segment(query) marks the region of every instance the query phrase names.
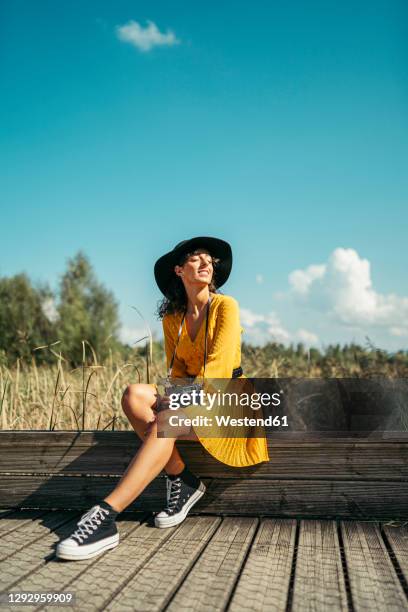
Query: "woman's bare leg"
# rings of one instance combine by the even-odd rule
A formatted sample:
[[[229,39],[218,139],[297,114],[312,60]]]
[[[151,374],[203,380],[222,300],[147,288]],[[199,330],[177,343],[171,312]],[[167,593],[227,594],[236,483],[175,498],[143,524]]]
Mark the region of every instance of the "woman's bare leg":
[[[143,444],[136,454],[116,487],[105,499],[116,511],[121,512],[138,497],[138,496],[145,488],[162,470],[169,460],[173,451],[176,438],[157,438],[157,423],[154,423],[145,439]]]
[[[180,457],[181,469],[177,473],[183,470],[185,465],[175,447],[176,437],[157,437],[158,421],[152,422],[155,415],[152,408],[157,398],[154,389],[148,385],[133,385],[124,395],[132,398],[124,403],[124,409],[135,430],[143,440],[142,445],[129,465],[115,489],[104,499],[117,511],[121,512],[136,499],[146,487],[161,471],[167,467],[174,452]],[[181,427],[180,434],[183,439],[198,440],[193,430],[185,432]],[[128,408],[133,402],[138,406],[134,409]],[[176,465],[177,458],[172,465]]]
[[[156,405],[157,397],[156,392],[152,386],[147,384],[138,383],[128,385],[122,397],[122,408],[133,428],[141,440],[145,442],[145,432],[148,426],[156,418],[152,408]],[[185,465],[174,443],[172,450],[164,469],[169,475],[175,475],[180,473],[184,469]]]

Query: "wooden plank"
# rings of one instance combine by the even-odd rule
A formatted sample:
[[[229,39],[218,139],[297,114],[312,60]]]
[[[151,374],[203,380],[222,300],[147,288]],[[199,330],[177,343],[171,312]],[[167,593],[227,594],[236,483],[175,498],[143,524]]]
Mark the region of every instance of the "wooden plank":
[[[408,603],[381,536],[378,526],[372,523],[354,522],[346,521],[341,523],[341,528],[354,611],[387,612],[402,612],[408,610]]]
[[[408,482],[364,481],[286,480],[219,479],[209,480],[203,479],[208,491],[194,507],[193,513],[210,513],[288,517],[323,518],[350,517],[362,519],[375,518],[383,520],[390,519],[406,519],[408,512]],[[9,503],[14,507],[69,508],[86,509],[108,494],[118,482],[118,478],[54,476],[50,478],[35,476],[12,476],[0,478],[0,506]],[[165,502],[165,486],[163,478],[156,478],[128,510],[159,511]]]
[[[137,529],[132,529],[125,539],[122,539],[118,547],[108,552],[103,557],[99,557],[95,563],[89,564],[73,576],[74,570],[70,570],[68,582],[64,582],[64,589],[76,593],[76,609],[83,610],[103,610],[116,595],[134,576],[176,531],[177,527],[165,529],[152,528],[151,524],[142,523]],[[62,580],[65,564],[50,568],[51,576],[56,576],[60,585]],[[47,585],[49,578],[46,572],[42,572]],[[49,607],[50,612],[54,611],[54,607]]]
[[[238,478],[253,477],[308,477],[323,478],[388,479],[395,480],[408,478],[408,444],[351,443],[334,445],[329,442],[324,443],[297,443],[280,441],[269,448],[270,461],[244,468],[235,468],[219,462],[210,455],[197,443],[188,447],[178,443],[179,450],[192,471],[204,477],[234,477]],[[15,449],[2,459],[0,453],[1,472],[5,474],[21,473],[34,474],[102,474],[122,475],[137,448],[126,448],[123,453],[120,447],[93,448],[87,449],[73,447],[69,450],[48,448],[46,453],[36,456],[31,449]]]
[[[141,444],[135,433],[128,432],[0,432],[0,472],[53,473],[69,472],[84,473],[122,473]],[[107,466],[112,460],[111,469]]]
[[[217,479],[212,481],[201,501],[200,512],[251,514],[258,514],[267,516],[324,518],[349,517],[359,518],[380,517],[406,517],[408,512],[408,483],[353,481],[274,480],[247,480]]]
[[[46,510],[35,510],[29,509],[31,510],[23,509],[25,510],[7,511],[3,511],[4,513],[0,518],[0,536],[1,538],[7,534],[15,530],[20,528],[24,525],[33,521],[46,514]]]
[[[45,536],[49,531],[57,528],[69,520],[69,518],[77,514],[75,511],[68,514],[64,511],[57,512],[49,512],[36,521],[31,521],[24,524],[19,528],[3,536],[1,540],[0,561],[5,560],[20,550],[24,549],[31,543]]]
[[[292,612],[324,612],[328,610],[332,612],[348,612],[348,607],[345,580],[343,573],[340,549],[337,533],[336,521],[315,521],[305,520],[300,522],[300,529],[297,553],[292,608]]]
[[[228,609],[231,612],[240,612],[256,610],[267,610],[273,612],[285,612],[294,550],[296,530],[296,521],[289,519],[265,519],[262,520],[237,584]]]
[[[73,562],[66,562],[53,558],[46,563],[41,554],[32,561],[33,565],[32,572],[16,581],[13,586],[13,591],[41,591],[45,592],[56,591],[72,591],[71,584],[78,579],[85,582],[84,576],[87,576],[88,592],[76,595],[82,602],[84,607],[91,605],[93,610],[97,608],[96,604],[105,593],[109,595],[110,589],[114,590],[129,570],[134,569],[129,557],[123,554],[124,544],[128,538],[132,537],[139,541],[135,533],[140,527],[141,521],[145,519],[145,515],[139,515],[124,519],[118,519],[117,523],[120,536],[120,544],[116,549],[103,553],[99,556],[91,559]],[[122,561],[114,563],[114,559],[118,557],[118,553]],[[34,609],[43,609],[43,603]],[[49,608],[54,611],[55,606]],[[30,556],[32,551],[27,551]],[[129,547],[127,551],[129,556]]]
[[[382,526],[384,533],[395,556],[399,565],[406,584],[408,584],[408,522],[404,525],[395,526],[391,525],[384,525]]]
[[[81,476],[77,477],[57,476],[46,477],[28,475],[20,476],[14,475],[0,478],[0,507],[7,503],[14,507],[37,508],[70,508],[85,509],[90,507],[109,494],[118,482],[120,478],[100,477],[91,477]],[[145,490],[130,509],[147,511],[161,509],[166,500],[166,494],[164,478],[157,478]]]
[[[175,595],[175,596],[166,610],[177,612],[178,611],[200,612],[204,610],[210,610],[214,612],[224,610],[235,583],[246,554],[251,545],[258,522],[257,518],[231,517],[224,520]]]
[[[221,463],[209,455],[201,445],[192,443],[190,447],[179,447],[182,455],[193,472],[205,477],[230,478],[288,478],[314,478],[319,479],[330,478],[337,479],[378,480],[382,479],[393,480],[408,479],[408,444],[364,442],[333,443],[329,440],[317,442],[278,440],[269,442],[269,462],[243,468],[234,468]]]
[[[140,443],[139,439],[133,431],[65,431],[25,430],[1,430],[0,435],[0,448],[12,448],[17,446],[44,449],[46,445],[67,449],[74,446],[81,446],[85,448],[103,446],[107,447],[120,446],[124,449],[128,447],[137,448]],[[408,443],[408,431],[339,431],[325,430],[312,432],[307,430],[297,431],[287,431],[265,428],[267,440],[273,440],[275,444],[280,441],[305,442],[317,443],[329,440],[334,444],[341,444],[349,442],[367,442],[392,443],[397,442]],[[196,443],[189,441],[179,441],[183,446],[193,445]]]
[[[132,430],[126,431],[57,431],[35,430],[1,430],[0,435],[0,447],[12,449],[18,447],[31,448],[37,453],[42,451],[46,446],[68,450],[75,447],[85,449],[101,447],[121,447],[123,451],[128,448],[137,449],[140,444],[140,440]],[[321,443],[330,440],[332,444],[357,443],[408,443],[408,431],[383,431],[379,432],[365,431],[354,432],[334,431],[329,430],[312,432],[308,431],[283,431],[273,430],[266,428],[266,438],[276,444],[280,442],[313,443]],[[182,446],[196,445],[194,441],[179,441]]]
[[[201,603],[196,609],[215,609],[210,588],[207,598],[201,599],[200,589],[206,591],[206,585],[199,582],[202,574],[225,604],[231,581],[239,579],[228,610],[235,612],[246,610],[286,610],[287,595],[295,538],[295,520],[262,520],[240,574],[245,546],[253,537],[243,538],[242,525],[255,519],[239,519],[241,535],[232,539],[225,527],[228,521],[236,527],[235,519],[223,519],[224,535],[215,526],[210,534],[197,530],[195,538],[179,533],[182,527],[163,530],[153,529],[145,523],[139,525],[140,516],[120,521],[121,545],[97,558],[82,562],[66,563],[52,559],[53,546],[60,537],[67,537],[78,518],[60,526],[57,531],[38,536],[27,546],[0,563],[0,589],[13,591],[32,590],[69,590],[77,592],[79,609],[150,610],[172,609],[180,602],[182,609],[194,609],[193,592]],[[345,522],[341,525],[353,603],[356,612],[369,610],[393,612],[407,610],[406,599],[378,528],[376,524]],[[301,525],[298,547],[292,610],[337,610],[336,601],[340,595],[333,586],[339,582],[338,545],[334,525],[331,521],[304,521]],[[407,552],[407,528],[383,525],[386,536],[399,561]],[[219,526],[220,519],[212,517],[189,517],[186,522],[215,520]],[[141,603],[132,597],[132,589],[139,591],[141,586]],[[190,555],[192,546],[200,549],[192,560]],[[297,592],[299,579],[304,582],[302,590]],[[219,597],[213,596],[216,610]],[[160,552],[167,546],[164,556]],[[165,575],[170,567],[170,576]],[[171,544],[172,536],[177,540]],[[190,589],[196,583],[195,591]]]
[[[132,578],[104,609],[108,611],[143,610],[143,612],[162,610],[190,570],[194,563],[208,543],[220,523],[220,519],[216,517],[188,517],[172,535]]]
[[[11,554],[0,562],[0,589],[5,590],[11,587],[22,578],[33,571],[40,565],[44,564],[50,557],[54,556],[54,544],[62,537],[67,537],[75,526],[79,516],[78,513],[70,512],[55,512],[54,515],[47,518],[47,525],[38,521],[32,527],[32,532],[26,533],[26,541],[15,541],[16,547],[13,546],[13,539],[8,544],[8,550]],[[18,532],[14,532],[11,534],[15,539]]]
[[[278,477],[326,477],[345,478],[406,479],[408,475],[408,435],[405,442],[371,439],[339,439],[321,436],[312,438],[306,434],[294,439],[277,438],[269,440],[270,461],[246,468],[232,468],[213,458],[198,442],[178,442],[177,446],[192,470],[204,477]],[[29,474],[66,473],[112,474],[121,475],[141,444],[133,432],[97,432],[93,433],[53,432],[33,432],[37,435],[32,437],[31,432],[0,432],[1,449],[0,454],[0,472],[7,474],[21,472]]]

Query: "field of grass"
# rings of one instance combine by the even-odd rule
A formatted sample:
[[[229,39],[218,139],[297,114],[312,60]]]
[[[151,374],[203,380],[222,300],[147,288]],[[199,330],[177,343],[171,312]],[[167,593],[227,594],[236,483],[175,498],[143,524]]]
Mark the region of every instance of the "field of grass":
[[[83,364],[73,369],[62,356],[55,356],[55,365],[37,366],[34,358],[29,362],[17,361],[13,367],[0,366],[0,429],[82,430],[87,429],[131,429],[121,411],[121,396],[127,384],[137,382],[155,382],[165,375],[165,361],[162,344],[153,342],[152,359],[148,359],[146,350],[134,351],[131,358],[124,362],[120,356],[111,355],[102,365],[93,351],[85,355]],[[242,366],[246,377],[295,377],[299,378],[312,377],[367,377],[408,378],[408,353],[401,352],[395,355],[390,355],[373,347],[366,349],[354,345],[343,347],[329,347],[322,353],[314,349],[308,351],[301,346],[294,349],[275,344],[269,344],[262,348],[242,344]]]

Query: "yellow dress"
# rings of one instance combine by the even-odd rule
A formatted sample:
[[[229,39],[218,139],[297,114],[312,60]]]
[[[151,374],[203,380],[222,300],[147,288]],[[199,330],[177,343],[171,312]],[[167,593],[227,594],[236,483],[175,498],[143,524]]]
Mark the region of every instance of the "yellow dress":
[[[241,334],[243,330],[240,324],[238,303],[233,297],[212,292],[208,324],[207,349],[207,358],[205,372],[205,379],[231,379],[233,370],[241,365]],[[243,467],[269,461],[266,436],[262,426],[261,431],[262,437],[244,437],[212,438],[199,436],[199,427],[193,427],[200,442],[212,456],[225,464],[236,467]],[[205,323],[205,316],[194,342],[191,340],[184,322],[177,348],[172,371],[172,378],[203,377]],[[182,312],[164,316],[162,321],[165,345],[166,358],[168,368],[173,353],[182,317]],[[248,378],[244,374],[238,378]]]

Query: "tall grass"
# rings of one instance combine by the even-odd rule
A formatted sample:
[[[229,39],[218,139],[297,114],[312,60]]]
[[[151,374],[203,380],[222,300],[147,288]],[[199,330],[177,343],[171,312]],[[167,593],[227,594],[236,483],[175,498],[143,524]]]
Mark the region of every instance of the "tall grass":
[[[111,354],[104,364],[99,363],[96,353],[87,341],[83,341],[83,355],[82,364],[75,368],[70,367],[68,360],[62,355],[52,351],[55,356],[54,365],[38,366],[34,356],[29,363],[18,360],[13,367],[0,366],[0,429],[78,430],[93,429],[128,429],[127,420],[122,416],[121,405],[121,396],[128,383],[145,382],[151,377],[151,369],[156,377],[161,375],[149,362],[149,351],[135,351],[133,360],[124,363],[119,356]]]
[[[149,333],[146,349],[134,349],[132,358],[124,362],[120,355],[110,354],[105,363],[100,363],[94,349],[85,339],[82,344],[83,350],[82,364],[75,368],[70,367],[68,359],[52,345],[38,349],[51,351],[55,361],[52,365],[38,366],[34,354],[30,362],[17,361],[12,367],[0,366],[0,429],[80,430],[89,429],[131,429],[122,412],[121,405],[122,394],[128,383],[143,382],[157,382],[158,378],[165,376],[165,359],[162,343],[153,342]],[[381,376],[393,378],[408,377],[408,354],[393,356],[372,347],[368,350],[356,346],[348,347],[328,347],[324,353],[300,349],[286,348],[281,345],[269,344],[262,348],[242,344],[242,365],[246,377],[365,377]]]

